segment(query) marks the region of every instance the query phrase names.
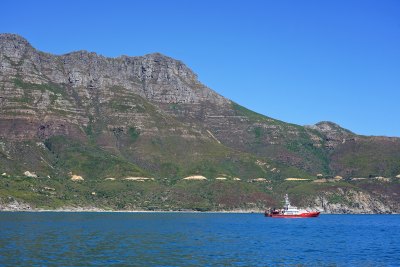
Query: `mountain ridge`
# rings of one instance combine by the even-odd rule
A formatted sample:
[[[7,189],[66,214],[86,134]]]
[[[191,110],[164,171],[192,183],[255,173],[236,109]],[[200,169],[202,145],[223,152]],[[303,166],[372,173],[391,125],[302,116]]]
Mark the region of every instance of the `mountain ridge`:
[[[0,170],[11,177],[22,176],[26,171],[33,172],[40,177],[57,177],[61,187],[72,174],[84,177],[85,181],[101,185],[106,178],[124,179],[128,177],[153,177],[176,186],[183,177],[194,175],[204,175],[207,179],[224,178],[231,180],[238,177],[242,180],[251,183],[250,187],[242,185],[241,190],[249,190],[265,201],[272,203],[273,188],[279,188],[286,177],[299,177],[314,180],[320,175],[326,177],[342,176],[347,179],[358,177],[395,177],[400,171],[400,138],[359,136],[331,122],[321,122],[309,127],[283,122],[252,111],[224,97],[201,83],[196,74],[182,62],[158,53],[135,57],[122,56],[114,58],[108,58],[93,52],[78,51],[60,55],[53,55],[38,51],[24,38],[11,34],[0,34]],[[189,198],[188,189],[174,188]],[[257,187],[252,181],[264,181]],[[223,198],[233,199],[231,194]]]
[[[178,60],[158,52],[149,53],[142,56],[135,56],[121,55],[114,57],[105,56],[96,52],[85,50],[80,50],[64,53],[65,54],[56,55],[38,50],[33,47],[28,40],[21,36],[17,34],[9,33],[0,33],[0,42],[6,40],[18,41],[26,45],[35,50],[39,53],[50,55],[57,57],[66,57],[74,55],[80,55],[84,54],[106,59],[112,59],[119,60],[117,59],[126,60],[132,60],[141,58],[145,59],[150,58],[161,58],[176,62],[176,63],[181,65],[188,69],[191,73],[191,74],[198,83],[202,83],[198,79],[198,75],[190,69],[180,60]],[[311,125],[304,125],[304,127],[314,128],[312,129],[318,128],[318,126],[323,124],[325,125],[330,124],[337,128],[340,128],[353,134],[355,134],[349,130],[342,127],[336,123],[331,121],[321,121]],[[385,137],[389,137],[399,138],[396,136],[373,135],[366,135],[364,136]],[[294,125],[301,126],[303,125],[292,123],[288,123]],[[263,116],[268,116],[260,113],[259,114]],[[279,120],[278,118],[274,120]]]

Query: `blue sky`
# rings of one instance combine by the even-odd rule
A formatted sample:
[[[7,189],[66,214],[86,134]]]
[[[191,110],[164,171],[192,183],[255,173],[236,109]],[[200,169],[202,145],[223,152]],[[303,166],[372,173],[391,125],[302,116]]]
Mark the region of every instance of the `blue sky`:
[[[183,61],[196,72],[202,82],[219,93],[255,111],[285,121],[303,125],[325,120],[333,121],[359,134],[374,135],[400,136],[400,1],[341,0],[329,1],[233,1],[186,1],[182,0],[136,1],[31,1],[3,0],[1,4],[0,31],[20,34],[29,40],[35,48],[51,53],[60,54],[76,50],[86,50],[113,57],[123,54],[133,56],[159,52]]]

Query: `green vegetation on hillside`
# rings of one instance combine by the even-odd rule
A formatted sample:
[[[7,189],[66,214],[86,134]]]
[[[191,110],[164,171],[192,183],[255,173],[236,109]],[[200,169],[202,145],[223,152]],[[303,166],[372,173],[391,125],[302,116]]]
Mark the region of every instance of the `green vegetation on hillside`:
[[[308,205],[317,199],[340,205],[356,206],[347,194],[357,194],[355,201],[371,196],[380,208],[388,204],[394,211],[400,200],[398,196],[400,176],[400,138],[370,137],[357,135],[331,122],[321,122],[311,127],[305,127],[277,120],[260,114],[222,97],[199,82],[195,74],[181,62],[158,54],[139,57],[122,57],[112,59],[85,52],[54,56],[38,52],[20,37],[13,35],[1,39],[8,49],[0,49],[0,57],[6,61],[6,68],[0,74],[0,111],[0,205],[17,200],[42,208],[55,208],[65,206],[92,206],[109,209],[190,210],[259,209],[279,203],[285,193],[292,195],[294,204]],[[183,179],[189,176],[205,176],[207,180],[195,181]],[[345,179],[327,179],[339,175]]]
[[[89,144],[85,145],[81,143],[62,136],[57,136],[46,140],[45,144],[48,149],[56,156],[57,160],[56,167],[77,174],[81,175],[90,179],[96,179],[108,177],[139,176],[147,175],[147,173],[134,164],[128,162],[122,158],[111,154],[95,146]]]

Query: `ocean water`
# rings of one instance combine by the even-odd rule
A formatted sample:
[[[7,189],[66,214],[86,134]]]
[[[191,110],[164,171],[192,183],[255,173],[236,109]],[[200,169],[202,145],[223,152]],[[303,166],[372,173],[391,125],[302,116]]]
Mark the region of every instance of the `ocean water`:
[[[318,218],[300,219],[287,219],[267,218],[260,214],[179,213],[105,213],[19,212],[0,212],[0,266],[183,266],[374,266],[400,266],[400,215],[322,215]]]

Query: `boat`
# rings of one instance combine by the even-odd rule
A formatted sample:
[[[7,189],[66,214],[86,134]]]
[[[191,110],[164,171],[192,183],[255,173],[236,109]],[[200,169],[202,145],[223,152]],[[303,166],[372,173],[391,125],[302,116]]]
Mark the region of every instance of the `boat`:
[[[307,210],[299,209],[296,207],[291,205],[287,194],[286,193],[285,198],[285,204],[283,209],[275,209],[275,208],[265,211],[265,216],[267,217],[280,218],[303,218],[318,217],[320,213],[319,211],[311,211]]]

